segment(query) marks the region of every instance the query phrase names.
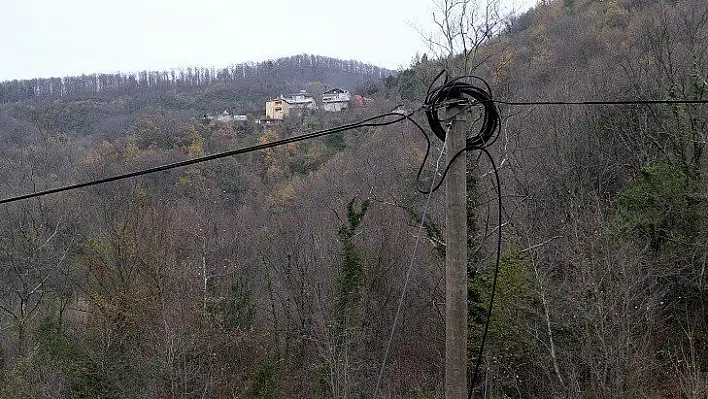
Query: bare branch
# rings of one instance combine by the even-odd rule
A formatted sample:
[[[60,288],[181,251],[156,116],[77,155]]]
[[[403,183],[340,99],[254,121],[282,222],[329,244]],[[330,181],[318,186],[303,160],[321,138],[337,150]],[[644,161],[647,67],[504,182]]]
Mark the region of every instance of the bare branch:
[[[540,247],[549,243],[554,240],[558,239],[565,238],[565,236],[554,236],[540,243],[531,246],[521,250],[521,252],[526,252]]]
[[[6,307],[2,305],[0,305],[0,309],[8,314],[17,321],[19,322],[19,318],[14,312],[10,310]]]

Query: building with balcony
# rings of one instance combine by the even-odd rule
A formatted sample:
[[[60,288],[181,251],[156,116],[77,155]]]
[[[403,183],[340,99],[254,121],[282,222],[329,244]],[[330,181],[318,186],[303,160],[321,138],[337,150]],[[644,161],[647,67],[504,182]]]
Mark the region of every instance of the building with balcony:
[[[331,112],[336,112],[340,111],[349,107],[349,103],[351,99],[351,95],[349,91],[342,89],[338,88],[334,88],[324,92],[322,95],[322,100],[323,110]]]
[[[266,101],[266,118],[275,119],[281,120],[288,116],[292,110],[306,110],[317,109],[317,105],[313,96],[309,95],[305,90],[301,90],[300,92],[286,96],[281,95],[277,98]]]

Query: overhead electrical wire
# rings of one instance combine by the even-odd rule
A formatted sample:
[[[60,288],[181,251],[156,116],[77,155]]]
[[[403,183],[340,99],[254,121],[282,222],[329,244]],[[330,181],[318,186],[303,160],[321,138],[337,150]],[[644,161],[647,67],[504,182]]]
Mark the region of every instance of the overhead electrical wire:
[[[512,106],[523,106],[546,105],[641,105],[664,104],[708,104],[708,100],[610,100],[604,101],[598,100],[562,101],[516,101],[496,100],[492,100],[494,103]]]
[[[477,134],[466,137],[466,147],[448,158],[447,165],[436,184],[434,179],[429,191],[420,187],[420,177],[430,151],[430,139],[425,135],[427,146],[423,161],[417,173],[418,191],[428,194],[439,189],[455,159],[464,152],[477,150],[486,155],[492,165],[497,199],[497,225],[496,254],[492,285],[485,323],[474,369],[469,378],[468,398],[472,398],[476,383],[479,376],[483,353],[488,336],[500,267],[502,239],[502,197],[499,173],[493,158],[487,148],[497,140],[501,123],[501,117],[495,104],[502,104],[510,106],[567,105],[595,106],[600,105],[640,105],[663,104],[708,104],[708,100],[619,100],[597,101],[593,100],[583,101],[509,101],[493,99],[490,86],[481,78],[469,75],[450,79],[444,70],[433,79],[433,83],[445,75],[444,83],[433,89],[430,85],[422,107],[425,111],[431,130],[441,140],[446,141],[448,129],[462,113],[468,112],[472,107],[481,107],[481,114],[473,122],[483,122]],[[441,118],[440,111],[451,109],[457,111],[452,115]],[[481,82],[482,86],[474,84],[474,82]]]
[[[508,100],[490,99],[489,101],[496,104],[501,104],[511,106],[548,106],[561,105],[586,106],[609,105],[645,105],[676,104],[686,104],[703,105],[708,104],[708,99],[702,100],[690,100],[686,99],[674,100],[594,100],[563,101],[561,100],[545,101],[514,101]],[[451,105],[468,105],[467,101],[464,100],[460,101],[455,101],[439,104],[436,109],[445,108]]]
[[[0,200],[0,205],[61,192],[112,182],[182,167],[247,153],[311,139],[362,127],[385,126],[397,123],[406,119],[407,115],[396,113],[385,113],[356,122],[314,132],[291,137],[262,144],[213,154],[132,172],[95,180],[29,193]],[[386,118],[392,119],[379,122],[374,121]]]
[[[433,193],[442,182],[444,178],[444,174],[437,184],[435,180],[439,170],[441,161],[447,146],[447,135],[453,124],[448,124],[447,129],[443,131],[443,135],[442,139],[443,145],[440,150],[435,166],[435,170],[431,181],[429,190],[422,190],[418,184],[418,190],[427,196],[424,205],[420,223],[417,232],[416,239],[404,282],[390,334],[385,348],[383,357],[377,378],[373,398],[378,398],[380,390],[380,386],[385,370],[390,350],[397,328],[403,304],[406,296],[411,274],[425,225],[430,202]],[[424,128],[417,122],[411,118],[412,115],[425,108],[425,104],[416,111],[406,114],[406,119],[410,122],[421,132],[427,143],[424,158],[417,173],[416,181],[419,185],[420,177],[431,149],[431,142]],[[428,93],[430,93],[434,84],[445,71],[442,71],[431,83],[428,89]]]
[[[416,174],[418,183],[426,161],[429,155],[430,141],[424,129],[410,117],[424,108],[432,129],[436,136],[442,139],[442,125],[438,115],[438,110],[454,105],[460,107],[483,104],[486,117],[493,114],[491,104],[502,104],[510,106],[565,105],[639,105],[662,104],[708,104],[708,100],[613,100],[601,101],[597,100],[579,101],[517,101],[497,100],[485,97],[485,91],[462,81],[466,79],[477,79],[483,82],[487,90],[487,94],[491,92],[489,85],[480,78],[473,76],[464,76],[448,81],[447,76],[444,84],[434,89],[431,86],[447,71],[443,70],[431,83],[423,106],[417,110],[406,114],[394,112],[379,115],[357,122],[273,142],[215,154],[105,178],[7,198],[0,200],[0,205],[18,201],[47,195],[140,176],[246,153],[275,147],[366,126],[386,126],[406,120],[412,121],[417,128],[422,131],[427,142],[427,147],[423,163]],[[468,141],[468,147],[452,157],[437,184],[433,185],[432,191],[438,190],[448,171],[452,161],[465,151],[481,145],[485,147],[492,144],[496,138],[479,135]],[[498,119],[486,119],[481,130],[486,132],[493,131],[488,123],[498,123]],[[455,94],[462,93],[473,99],[458,98],[453,102],[447,101]],[[386,117],[394,117],[394,120],[377,123],[371,121]],[[428,193],[419,184],[417,189],[422,193]]]

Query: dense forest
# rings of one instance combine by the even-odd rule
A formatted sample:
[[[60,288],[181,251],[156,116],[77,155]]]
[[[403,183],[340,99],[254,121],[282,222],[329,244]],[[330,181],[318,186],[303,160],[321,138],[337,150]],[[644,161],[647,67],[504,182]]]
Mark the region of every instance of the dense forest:
[[[0,205],[0,398],[303,397],[372,398],[413,250],[426,197],[417,191],[416,170],[424,158],[425,140],[412,123],[367,128],[137,178]],[[702,158],[708,136],[708,104],[500,105],[502,132],[491,150],[502,178],[503,247],[495,305],[474,398],[704,398],[708,396],[708,170]],[[708,4],[701,0],[549,0],[498,25],[499,29],[463,51],[422,55],[406,70],[393,74],[372,67],[304,55],[261,65],[248,78],[242,65],[223,74],[206,71],[2,83],[0,111],[0,190],[3,198],[275,140],[342,124],[391,110],[400,103],[417,110],[432,79],[445,67],[452,75],[470,71],[488,81],[496,99],[519,102],[601,100],[704,100],[708,84]],[[432,194],[430,209],[380,387],[383,397],[433,398],[444,397],[445,281],[444,194]],[[484,328],[494,275],[496,193],[490,164],[473,152],[468,154],[469,360],[474,365]],[[315,112],[294,116],[267,128],[248,121],[205,123],[200,113],[234,109],[259,115],[268,96],[307,87],[311,91],[336,84],[370,97],[366,106],[337,113]],[[433,173],[435,161],[427,160],[426,175]]]
[[[244,63],[221,68],[188,67],[166,71],[143,71],[136,73],[94,74],[78,76],[6,81],[0,83],[0,103],[16,102],[25,100],[44,101],[60,99],[80,100],[94,98],[110,98],[121,95],[176,92],[183,93],[191,93],[199,89],[217,85],[241,89],[259,87],[269,83],[298,82],[323,80],[334,86],[351,86],[363,78],[369,77],[378,79],[390,75],[391,71],[354,60],[342,60],[329,57],[302,54],[290,57],[254,63]]]

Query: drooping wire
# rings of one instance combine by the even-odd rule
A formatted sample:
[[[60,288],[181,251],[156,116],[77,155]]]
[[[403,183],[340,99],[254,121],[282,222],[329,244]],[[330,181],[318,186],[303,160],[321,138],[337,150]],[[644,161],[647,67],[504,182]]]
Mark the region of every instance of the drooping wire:
[[[467,138],[466,147],[455,154],[449,159],[447,165],[437,183],[433,183],[430,191],[435,191],[440,188],[450,167],[457,157],[468,150],[480,150],[486,155],[492,164],[496,185],[498,204],[498,230],[495,266],[492,287],[485,325],[475,366],[470,382],[469,398],[472,398],[474,386],[478,377],[483,353],[491,320],[498,275],[500,266],[502,231],[502,207],[500,177],[492,156],[486,148],[497,140],[500,126],[500,116],[495,104],[502,104],[510,106],[563,105],[642,105],[665,104],[708,104],[708,100],[614,100],[550,101],[516,101],[496,100],[492,98],[490,86],[481,78],[474,76],[463,76],[450,80],[444,70],[434,78],[429,88],[423,105],[432,131],[440,140],[445,140],[446,136],[443,122],[447,122],[446,127],[451,126],[452,120],[473,106],[481,105],[484,111],[477,121],[482,119],[482,126],[478,134]],[[430,150],[430,139],[424,134],[427,144],[424,160],[417,172],[418,190],[423,193],[430,193],[420,187],[420,178]],[[455,114],[441,120],[438,111],[453,106],[462,109]],[[445,74],[445,81],[433,90],[432,85]],[[484,87],[478,87],[467,80],[476,80],[482,83]]]
[[[383,358],[375,386],[374,399],[378,398],[380,390],[380,385],[385,369],[387,360],[396,330],[409,283],[413,267],[425,225],[431,197],[434,190],[432,189],[435,183],[434,178],[431,184],[431,188],[426,194],[426,198],[420,223],[418,228],[417,235],[409,265],[407,269],[403,287],[399,300],[390,335],[385,349]],[[438,172],[442,158],[446,148],[446,141],[444,141],[436,162],[436,166],[435,175]],[[424,129],[416,122],[411,118],[409,113],[407,118],[420,130],[427,139]]]
[[[495,179],[495,184],[497,199],[497,205],[498,209],[497,216],[497,235],[496,256],[492,287],[487,313],[487,318],[485,325],[475,366],[469,385],[468,398],[472,399],[474,386],[479,375],[479,371],[490,324],[495,296],[498,276],[500,268],[502,237],[502,195],[499,175],[497,167],[492,156],[486,148],[479,149],[485,154],[490,161]]]
[[[385,126],[401,122],[409,117],[398,113],[386,113],[364,119],[360,121],[331,128],[287,138],[271,142],[243,148],[213,154],[182,161],[100,179],[60,187],[16,196],[0,200],[0,205],[60,192],[73,190],[159,172],[214,160],[266,149],[315,138],[363,127]],[[381,119],[385,120],[378,122],[374,122]]]
[[[468,111],[473,107],[481,107],[482,111],[480,116],[474,122],[482,121],[482,125],[477,134],[472,136],[467,136],[465,148],[457,152],[447,161],[447,165],[438,182],[433,181],[429,191],[421,190],[419,185],[419,191],[429,194],[440,187],[449,169],[458,156],[467,151],[478,150],[485,154],[491,163],[495,177],[498,212],[498,228],[496,251],[496,258],[491,292],[484,329],[473,373],[469,379],[469,389],[468,394],[471,399],[479,371],[491,321],[498,276],[500,267],[502,236],[502,203],[500,179],[497,167],[491,154],[487,149],[498,137],[501,124],[501,118],[492,96],[490,86],[481,78],[474,76],[462,76],[449,80],[444,69],[432,82],[436,81],[445,73],[445,79],[442,84],[433,89],[431,83],[423,107],[426,111],[428,122],[433,132],[439,139],[446,141],[450,129],[453,123],[463,123],[456,120],[458,116]],[[440,117],[439,111],[453,107],[456,113],[445,118]],[[430,141],[426,134],[428,146],[425,156],[417,177],[418,181],[429,152]],[[473,84],[474,81],[481,82],[482,86]]]

